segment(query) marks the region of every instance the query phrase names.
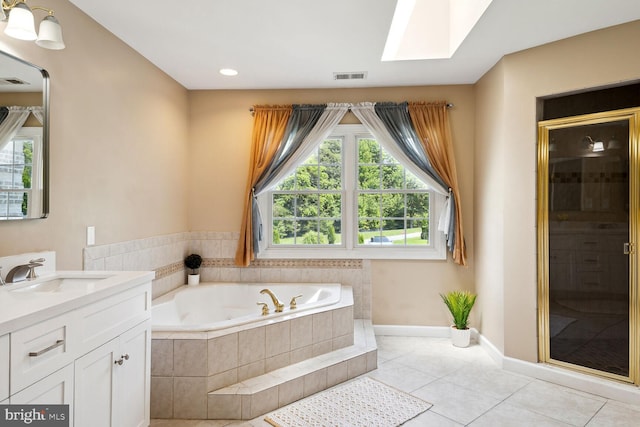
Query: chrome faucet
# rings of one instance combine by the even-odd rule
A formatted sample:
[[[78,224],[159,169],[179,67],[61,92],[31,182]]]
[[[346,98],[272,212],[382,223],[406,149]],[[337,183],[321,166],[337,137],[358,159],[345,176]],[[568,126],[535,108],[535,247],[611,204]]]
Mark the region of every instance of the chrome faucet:
[[[280,302],[274,293],[270,290],[265,288],[259,292],[262,294],[268,294],[271,298],[273,302],[275,308],[275,312],[282,312],[284,308],[284,304]]]
[[[32,280],[38,277],[36,272],[35,267],[43,266],[44,258],[37,258],[39,259],[32,260],[27,264],[17,266],[11,269],[7,274],[6,279],[6,283],[17,283],[26,280]]]

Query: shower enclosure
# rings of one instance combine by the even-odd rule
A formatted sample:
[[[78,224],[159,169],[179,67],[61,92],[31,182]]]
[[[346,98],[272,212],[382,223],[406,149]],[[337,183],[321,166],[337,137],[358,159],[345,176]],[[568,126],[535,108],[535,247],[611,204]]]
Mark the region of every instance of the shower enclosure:
[[[639,383],[638,351],[638,308],[637,254],[639,207],[639,171],[638,144],[640,109],[626,109],[612,112],[585,115],[539,122],[537,199],[538,251],[539,356],[541,361],[626,382]]]

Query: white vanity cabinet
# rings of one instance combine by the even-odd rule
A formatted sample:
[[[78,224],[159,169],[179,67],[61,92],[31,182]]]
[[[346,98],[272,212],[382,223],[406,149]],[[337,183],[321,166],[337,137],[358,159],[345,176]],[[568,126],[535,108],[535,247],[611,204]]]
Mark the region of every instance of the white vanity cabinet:
[[[87,302],[69,305],[68,310],[47,318],[42,315],[35,317],[39,320],[0,337],[0,373],[3,380],[0,384],[0,403],[8,394],[10,404],[69,404],[70,426],[81,427],[107,426],[112,427],[129,427],[148,426],[150,422],[150,393],[151,278],[129,286],[121,286],[108,292],[95,292]]]
[[[9,334],[4,335],[0,336],[0,403],[9,398],[9,365],[10,361],[9,350]]]

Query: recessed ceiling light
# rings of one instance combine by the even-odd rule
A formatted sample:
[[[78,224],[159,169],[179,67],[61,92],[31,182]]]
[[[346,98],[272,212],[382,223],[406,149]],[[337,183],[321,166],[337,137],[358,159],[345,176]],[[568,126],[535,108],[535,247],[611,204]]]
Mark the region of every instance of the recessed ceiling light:
[[[228,68],[224,68],[219,70],[220,74],[227,76],[234,76],[238,75],[238,71],[234,69]]]

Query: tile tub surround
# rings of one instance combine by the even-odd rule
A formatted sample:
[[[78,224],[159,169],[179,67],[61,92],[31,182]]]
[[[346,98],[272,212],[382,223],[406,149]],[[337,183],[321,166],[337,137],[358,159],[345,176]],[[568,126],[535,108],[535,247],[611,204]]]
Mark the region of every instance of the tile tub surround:
[[[371,319],[371,264],[369,260],[353,259],[338,260],[330,259],[280,259],[256,260],[248,267],[236,267],[233,261],[239,236],[238,232],[187,232],[111,244],[87,247],[83,251],[84,270],[106,270],[121,271],[154,270],[157,278],[153,281],[153,298],[162,295],[186,283],[186,272],[183,261],[188,253],[199,253],[203,258],[203,264],[200,270],[202,282],[241,282],[264,283],[274,282],[293,283],[340,283],[353,289],[354,301],[354,318]]]
[[[151,406],[152,418],[207,418],[207,393],[245,381],[263,374],[353,345],[354,341],[354,319],[353,300],[347,296],[340,304],[302,312],[292,318],[286,317],[261,320],[253,324],[243,325],[219,331],[201,332],[153,332],[152,339],[151,372]],[[343,288],[343,294],[349,294],[349,288]]]

